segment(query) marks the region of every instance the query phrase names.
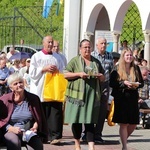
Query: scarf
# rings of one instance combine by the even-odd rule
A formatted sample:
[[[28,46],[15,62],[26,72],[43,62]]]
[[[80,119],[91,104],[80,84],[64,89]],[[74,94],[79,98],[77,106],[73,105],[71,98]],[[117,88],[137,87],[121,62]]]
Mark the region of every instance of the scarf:
[[[81,78],[77,78],[77,79],[68,80],[68,85],[66,90],[66,94],[65,94],[68,101],[70,101],[72,103],[76,104],[80,106],[83,106],[84,104],[85,82],[86,81]],[[79,56],[73,58],[67,66],[65,71],[63,72],[84,72],[84,68],[85,64],[84,61],[80,55],[77,55]],[[97,80],[96,97],[97,100],[100,100],[100,85],[99,85],[100,83],[98,79]],[[93,62],[93,64],[97,72],[99,72],[98,66],[97,66],[96,62]],[[74,67],[71,66],[73,65]],[[92,58],[94,58],[93,56]]]

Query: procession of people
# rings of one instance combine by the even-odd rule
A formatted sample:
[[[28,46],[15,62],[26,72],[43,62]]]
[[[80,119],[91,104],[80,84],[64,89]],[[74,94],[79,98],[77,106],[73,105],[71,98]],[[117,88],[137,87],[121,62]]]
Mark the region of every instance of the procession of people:
[[[30,59],[30,55],[24,55],[20,57],[20,52],[11,47],[9,53],[1,53],[0,58],[0,129],[2,142],[5,144],[8,150],[20,150],[23,143],[28,146],[28,150],[43,150],[43,143],[56,144],[60,144],[60,140],[63,136],[63,123],[72,124],[71,128],[73,136],[75,142],[74,147],[75,150],[81,150],[81,145],[80,140],[87,141],[89,150],[95,150],[95,143],[103,144],[105,143],[102,132],[103,131],[104,123],[107,118],[109,111],[109,96],[111,95],[114,100],[114,113],[112,121],[120,125],[119,133],[123,150],[127,150],[127,138],[131,135],[138,124],[140,119],[139,106],[142,102],[139,98],[139,93],[144,85],[144,79],[141,72],[143,65],[147,71],[148,71],[147,61],[143,59],[140,63],[137,63],[138,56],[134,54],[132,50],[127,46],[121,49],[121,54],[118,53],[117,58],[115,57],[113,53],[106,51],[107,43],[107,39],[103,37],[99,37],[96,42],[96,46],[95,50],[90,40],[86,39],[81,40],[79,44],[79,54],[73,58],[68,63],[65,56],[60,52],[59,45],[59,41],[53,39],[52,35],[47,35],[42,39],[43,48],[40,52],[36,52]],[[64,101],[60,101],[56,98],[45,98],[43,93],[45,92],[45,80],[47,75],[50,75],[49,80],[60,73],[67,82],[66,89],[63,91],[65,96]],[[51,93],[53,89],[49,88],[46,92]],[[53,84],[58,84],[58,81]],[[148,72],[147,73],[147,80],[148,78]],[[29,134],[31,137],[28,139]]]

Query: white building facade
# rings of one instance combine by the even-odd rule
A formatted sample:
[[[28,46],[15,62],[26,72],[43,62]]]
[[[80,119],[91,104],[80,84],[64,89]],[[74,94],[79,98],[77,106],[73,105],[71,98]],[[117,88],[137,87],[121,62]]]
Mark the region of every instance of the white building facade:
[[[128,9],[133,2],[135,3],[139,11],[141,19],[143,32],[145,41],[144,53],[144,57],[148,62],[149,67],[150,65],[150,0],[143,0],[145,1],[139,0],[65,0],[64,9],[65,9],[64,14],[64,39],[63,44],[64,52],[66,56],[68,61],[73,57],[77,55],[78,53],[78,47],[79,43],[82,39],[87,38],[91,39],[94,38],[95,31],[98,30],[110,30],[112,34],[114,43],[113,46],[113,51],[118,51],[119,39],[121,32],[124,20],[125,14],[126,14]]]

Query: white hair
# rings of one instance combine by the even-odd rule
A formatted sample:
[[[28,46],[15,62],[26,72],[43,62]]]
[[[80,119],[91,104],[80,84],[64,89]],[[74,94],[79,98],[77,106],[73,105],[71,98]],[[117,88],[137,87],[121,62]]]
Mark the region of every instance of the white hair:
[[[14,81],[20,80],[23,81],[23,77],[18,73],[14,73],[10,75],[9,76],[7,80],[7,83],[10,87],[11,85]]]
[[[100,40],[106,40],[106,44],[107,42],[107,41],[105,37],[100,37],[96,40],[96,44],[98,44]]]

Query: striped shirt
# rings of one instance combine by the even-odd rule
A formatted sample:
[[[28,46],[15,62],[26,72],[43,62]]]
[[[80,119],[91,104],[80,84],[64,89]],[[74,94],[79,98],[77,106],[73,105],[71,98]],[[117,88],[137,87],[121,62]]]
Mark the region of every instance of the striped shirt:
[[[105,71],[105,75],[104,73],[105,77],[105,81],[108,81],[110,77],[110,74],[114,66],[113,62],[113,58],[112,54],[106,51],[105,51],[104,55],[99,54],[99,52],[97,51],[93,51],[91,54],[92,56],[98,59],[101,63],[101,64],[103,67]]]

